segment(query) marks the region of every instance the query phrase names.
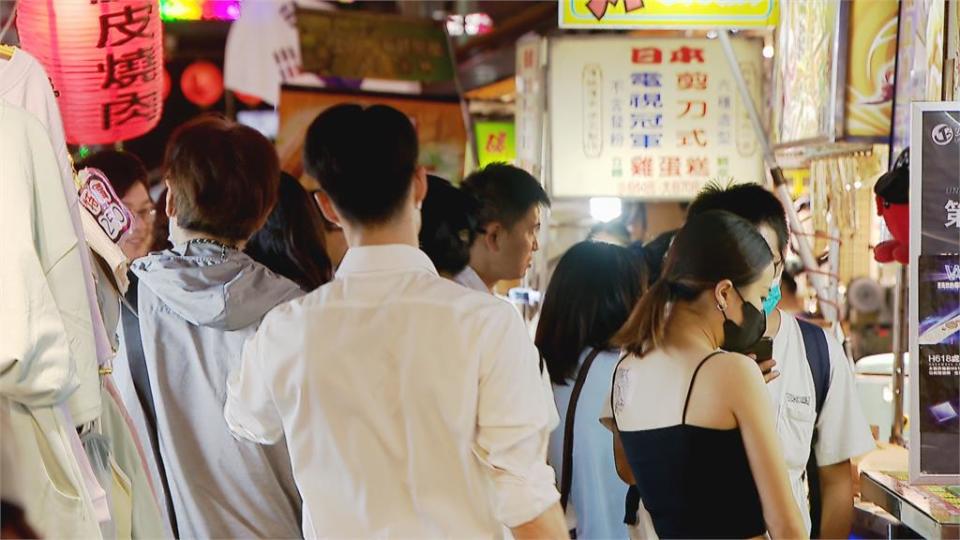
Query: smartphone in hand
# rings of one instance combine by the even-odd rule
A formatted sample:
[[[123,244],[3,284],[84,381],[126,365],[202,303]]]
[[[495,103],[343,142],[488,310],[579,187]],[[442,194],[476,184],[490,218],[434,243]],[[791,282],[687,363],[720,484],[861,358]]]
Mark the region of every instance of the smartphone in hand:
[[[749,350],[745,351],[745,354],[750,354],[755,355],[757,363],[760,363],[768,360],[772,358],[773,350],[773,340],[769,337],[763,337],[753,346]]]

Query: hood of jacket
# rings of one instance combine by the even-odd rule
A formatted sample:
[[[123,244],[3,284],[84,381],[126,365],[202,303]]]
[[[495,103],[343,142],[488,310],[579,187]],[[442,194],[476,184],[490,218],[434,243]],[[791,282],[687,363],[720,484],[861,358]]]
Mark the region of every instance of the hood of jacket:
[[[151,291],[174,312],[192,324],[229,331],[241,329],[257,322],[275,306],[302,295],[302,291],[292,281],[277,275],[242,252],[211,241],[192,240],[177,245],[166,251],[152,253],[135,261],[131,266],[140,283]]]

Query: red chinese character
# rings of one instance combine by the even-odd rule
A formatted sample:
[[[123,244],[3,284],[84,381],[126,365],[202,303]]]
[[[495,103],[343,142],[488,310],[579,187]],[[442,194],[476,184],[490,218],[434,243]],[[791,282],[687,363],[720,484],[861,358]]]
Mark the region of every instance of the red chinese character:
[[[684,109],[678,118],[683,118],[687,116],[694,107],[695,105],[700,109],[700,113],[695,117],[701,118],[705,117],[707,112],[707,102],[698,100],[687,100],[678,102],[684,104]]]
[[[666,156],[660,158],[660,177],[677,177],[681,175],[681,161],[679,157],[672,157]]]
[[[671,63],[683,63],[688,64],[694,61],[700,63],[704,63],[703,50],[702,48],[690,48],[685,46],[671,53]]]
[[[692,176],[705,177],[709,176],[709,163],[707,158],[687,158],[687,171],[688,175]]]
[[[707,146],[707,142],[705,138],[705,131],[702,129],[695,129],[688,132],[678,132],[679,140],[680,138],[679,146],[686,147],[695,144],[700,147],[704,147]]]
[[[523,67],[527,69],[534,67],[534,49],[526,49],[523,54]]]
[[[597,20],[601,20],[605,14],[609,5],[617,6],[621,0],[588,0],[586,7],[587,7]],[[624,0],[624,11],[628,13],[644,7],[644,0]]]
[[[633,176],[653,177],[653,157],[634,157],[631,162],[631,170]]]
[[[708,74],[701,72],[684,72],[678,74],[677,84],[679,90],[688,90],[692,89],[701,90],[706,90],[708,83]]]
[[[122,54],[118,58],[112,53],[108,54],[104,63],[98,64],[98,72],[105,72],[106,76],[101,88],[105,89],[114,86],[122,89],[131,86],[139,79],[145,82],[149,82],[155,79],[157,74],[156,51],[152,49],[141,48],[133,52]]]
[[[637,64],[658,64],[662,63],[662,53],[660,49],[653,47],[646,47],[642,48],[632,48],[632,63]]]
[[[502,133],[495,134],[491,133],[488,137],[486,144],[486,151],[492,153],[502,153],[504,150],[506,135],[506,133]]]
[[[99,19],[100,33],[97,48],[102,48],[108,45],[110,30],[115,28],[122,36],[117,40],[109,43],[110,46],[121,46],[137,38],[152,38],[154,34],[146,32],[153,10],[153,3],[148,3],[141,7],[135,8],[126,5],[121,12],[102,14]]]
[[[157,112],[159,105],[158,95],[154,92],[143,96],[132,92],[119,95],[117,100],[102,104],[102,129],[107,130],[116,125],[122,125],[136,117],[147,119]]]

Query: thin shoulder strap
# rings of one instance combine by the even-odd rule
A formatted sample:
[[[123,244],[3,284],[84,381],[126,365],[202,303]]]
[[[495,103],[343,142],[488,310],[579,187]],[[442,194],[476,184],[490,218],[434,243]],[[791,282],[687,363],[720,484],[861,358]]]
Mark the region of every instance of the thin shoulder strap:
[[[697,375],[702,366],[710,359],[724,351],[715,351],[706,357],[699,363],[694,372],[689,385],[684,405],[682,419],[682,424],[686,424],[687,411],[692,392]]]
[[[571,394],[567,410],[564,429],[561,479],[561,508],[566,509],[572,485],[572,480],[574,433],[575,420],[578,401],[588,374],[593,362],[604,349],[595,348],[586,357],[578,372]]]

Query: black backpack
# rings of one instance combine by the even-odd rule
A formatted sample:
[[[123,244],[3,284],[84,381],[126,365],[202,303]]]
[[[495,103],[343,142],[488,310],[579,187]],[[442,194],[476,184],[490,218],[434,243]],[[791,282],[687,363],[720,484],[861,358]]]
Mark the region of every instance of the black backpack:
[[[825,331],[820,327],[814,324],[797,318],[801,332],[805,350],[805,355],[809,364],[815,387],[815,402],[816,418],[809,456],[805,474],[808,481],[811,524],[810,538],[819,537],[821,520],[822,500],[819,477],[819,467],[816,460],[815,448],[818,438],[818,431],[817,426],[830,384],[830,361],[829,350]]]

